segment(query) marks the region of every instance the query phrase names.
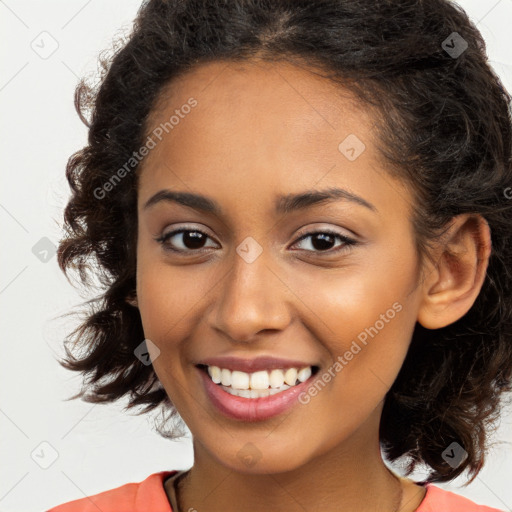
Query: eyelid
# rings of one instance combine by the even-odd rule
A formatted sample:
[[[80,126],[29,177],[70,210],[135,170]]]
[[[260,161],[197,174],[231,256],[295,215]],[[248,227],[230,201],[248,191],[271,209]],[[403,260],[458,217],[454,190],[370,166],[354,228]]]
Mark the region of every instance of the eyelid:
[[[315,255],[324,255],[327,257],[342,254],[352,249],[359,244],[358,240],[334,229],[335,228],[318,226],[305,228],[295,236],[297,237],[290,247],[293,247],[300,243],[304,240],[319,234],[327,234],[341,241],[341,245],[324,251],[319,250],[297,249],[300,251]],[[220,243],[205,230],[189,225],[181,225],[164,232],[159,236],[154,238],[162,247],[163,250],[187,256],[197,255],[203,253],[213,247],[205,247],[197,249],[176,249],[167,241],[179,234],[186,232],[197,232],[207,236],[205,237],[216,244]]]
[[[319,232],[326,233],[347,238],[352,238],[356,236],[352,231],[348,230],[350,234],[346,234],[333,228],[320,225],[308,225],[308,227],[302,227],[296,235],[299,239],[306,235],[315,234]],[[215,240],[215,237],[211,235],[209,228],[201,226],[185,223],[185,224],[170,228],[170,231],[163,230],[160,234],[155,234],[153,238],[160,238],[170,233],[178,231],[186,230],[203,232],[206,235]]]
[[[218,244],[217,240],[205,229],[192,226],[183,225],[183,226],[174,227],[170,229],[162,231],[161,235],[156,235],[152,238],[158,242],[164,245],[167,243],[165,240],[171,238],[176,235],[185,232],[195,232],[200,233],[206,236],[210,240]]]
[[[303,241],[318,234],[327,234],[342,241],[342,245],[325,251],[317,251],[305,250],[306,253],[316,254],[329,256],[344,252],[349,250],[355,246],[359,245],[359,241],[354,238],[334,230],[327,228],[312,228],[299,236],[299,238],[290,246],[293,247]]]
[[[215,237],[211,235],[209,228],[204,227],[204,225],[192,225],[184,224],[182,225],[180,224],[176,226],[172,225],[172,227],[166,226],[160,235],[156,235],[157,238],[161,238],[166,236],[172,233],[184,231],[195,231],[200,232],[206,235],[215,241]]]
[[[342,232],[334,228],[323,225],[308,225],[307,227],[301,228],[297,234],[299,238],[305,235],[319,233],[319,232],[323,233],[327,233],[335,235],[350,237],[351,235]]]

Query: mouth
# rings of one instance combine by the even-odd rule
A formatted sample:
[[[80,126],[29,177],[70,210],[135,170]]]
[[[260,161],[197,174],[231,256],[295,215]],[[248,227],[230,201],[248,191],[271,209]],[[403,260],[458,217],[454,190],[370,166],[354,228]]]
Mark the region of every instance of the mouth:
[[[240,353],[221,354],[194,361],[195,366],[202,384],[206,397],[215,410],[228,418],[244,421],[262,421],[280,414],[293,407],[297,408],[297,404],[308,404],[301,399],[314,381],[318,380],[321,366],[306,358],[298,359],[263,353],[252,357],[242,356]]]
[[[201,364],[196,366],[205,394],[216,411],[220,413],[227,418],[245,422],[254,422],[267,420],[279,415],[293,407],[297,408],[299,403],[304,404],[301,397],[318,377],[320,367],[316,365],[282,369],[276,368],[249,373]]]
[[[320,368],[316,365],[299,367],[279,368],[258,371],[250,373],[246,372],[202,364],[195,365],[201,372],[207,376],[210,381],[219,387],[225,392],[234,396],[252,400],[277,395],[291,388],[297,387],[317,374]]]

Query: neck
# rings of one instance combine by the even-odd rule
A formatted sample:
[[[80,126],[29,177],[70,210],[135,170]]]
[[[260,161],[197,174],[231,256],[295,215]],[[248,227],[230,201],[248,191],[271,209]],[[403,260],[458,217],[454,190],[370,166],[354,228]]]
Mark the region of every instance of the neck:
[[[194,464],[178,487],[178,501],[180,512],[196,509],[212,512],[225,512],[238,511],[241,503],[245,512],[255,512],[263,510],[320,510],[327,512],[343,510],[349,512],[396,512],[407,512],[416,510],[424,495],[424,491],[412,482],[399,478],[387,468],[382,459],[378,441],[369,444],[367,436],[356,433],[350,440],[332,448],[301,466],[285,472],[242,473],[220,463],[200,444],[194,440]]]

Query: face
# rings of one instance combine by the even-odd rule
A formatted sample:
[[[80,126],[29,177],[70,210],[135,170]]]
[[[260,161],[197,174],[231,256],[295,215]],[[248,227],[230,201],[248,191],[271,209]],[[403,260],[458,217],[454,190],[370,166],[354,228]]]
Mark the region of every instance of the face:
[[[293,470],[321,455],[377,442],[379,420],[385,395],[399,371],[406,354],[417,318],[419,299],[417,291],[418,263],[410,217],[412,197],[403,184],[387,175],[375,147],[374,119],[349,93],[316,74],[288,63],[246,62],[242,64],[215,62],[197,68],[166,87],[151,117],[149,133],[155,144],[143,161],[138,194],[137,297],[145,335],[159,350],[151,350],[156,374],[193,435],[195,444],[220,463],[242,473],[262,473]],[[234,418],[220,409],[206,390],[215,385],[196,364],[206,359],[225,356],[252,360],[261,356],[298,362],[319,368],[301,387],[301,393],[283,411],[264,417],[256,403],[240,407],[251,418]],[[191,203],[160,191],[194,194],[208,199]],[[331,198],[312,195],[292,200],[292,196],[339,189]],[[247,464],[246,453],[258,463]],[[246,404],[252,398],[238,398]]]

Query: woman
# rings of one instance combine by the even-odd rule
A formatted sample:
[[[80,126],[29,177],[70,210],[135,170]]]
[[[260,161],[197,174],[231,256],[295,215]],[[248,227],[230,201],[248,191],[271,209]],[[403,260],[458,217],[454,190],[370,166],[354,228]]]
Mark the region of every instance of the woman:
[[[511,245],[512,205],[505,192],[512,182],[510,97],[487,63],[483,38],[461,8],[448,1],[244,0],[212,2],[151,0],[142,5],[131,37],[107,64],[97,91],[82,83],[77,90],[77,108],[84,120],[90,112],[89,145],[69,160],[67,174],[73,193],[65,213],[68,230],[58,249],[61,269],[77,268],[81,277],[99,276],[106,290],[74,335],[84,357],[69,356],[62,364],[89,377],[80,395],[92,402],[114,401],[129,393],[131,406],[162,407],[170,414],[160,434],[173,438],[172,418],[179,415],[193,434],[194,464],[189,470],[155,472],[145,480],[56,507],[51,511],[138,511],[323,510],[412,512],[493,511],[432,484],[450,481],[465,471],[474,479],[482,467],[491,423],[499,413],[500,396],[510,389],[512,360],[511,309]],[[419,483],[397,475],[384,462],[409,461],[407,475],[419,464],[429,468],[429,476]]]

